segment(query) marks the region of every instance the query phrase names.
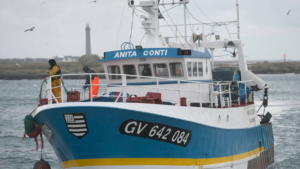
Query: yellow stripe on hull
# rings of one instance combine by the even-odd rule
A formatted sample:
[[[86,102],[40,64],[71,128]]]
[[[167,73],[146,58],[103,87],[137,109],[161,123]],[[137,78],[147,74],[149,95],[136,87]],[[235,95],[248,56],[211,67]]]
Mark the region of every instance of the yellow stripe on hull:
[[[104,166],[125,165],[176,165],[183,166],[204,165],[208,165],[224,163],[241,160],[252,156],[259,153],[265,149],[261,147],[251,151],[236,155],[225,157],[215,158],[203,159],[199,159],[177,158],[114,158],[92,159],[87,159],[73,160],[62,162],[61,164],[63,168],[77,167],[90,166]]]

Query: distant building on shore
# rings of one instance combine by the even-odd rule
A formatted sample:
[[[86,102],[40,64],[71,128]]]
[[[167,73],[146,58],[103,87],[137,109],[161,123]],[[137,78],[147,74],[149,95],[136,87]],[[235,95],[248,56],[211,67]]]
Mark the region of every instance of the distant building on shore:
[[[55,60],[57,61],[55,62],[62,62],[64,58],[61,58],[57,56],[55,56],[51,57]]]
[[[24,60],[24,62],[46,62],[49,60],[46,58],[34,58],[26,57]]]
[[[61,61],[66,62],[78,62],[80,57],[78,56],[64,56],[63,60]]]

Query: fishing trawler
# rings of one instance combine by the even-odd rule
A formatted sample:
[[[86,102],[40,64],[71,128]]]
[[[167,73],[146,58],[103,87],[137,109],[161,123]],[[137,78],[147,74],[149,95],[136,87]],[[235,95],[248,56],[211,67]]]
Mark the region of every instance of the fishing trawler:
[[[38,127],[52,146],[62,167],[66,169],[170,169],[190,169],[194,168],[227,169],[265,169],[274,162],[274,141],[270,113],[258,116],[254,103],[254,91],[265,90],[262,106],[267,107],[267,91],[269,85],[250,71],[244,57],[243,44],[241,40],[222,40],[218,36],[214,42],[208,41],[204,33],[199,35],[193,34],[189,40],[186,34],[179,44],[170,41],[160,33],[159,18],[163,16],[159,9],[168,5],[183,5],[186,11],[189,0],[176,0],[169,2],[154,0],[142,1],[137,4],[132,1],[128,1],[128,5],[134,10],[138,8],[148,15],[141,15],[142,25],[147,34],[147,41],[145,46],[135,45],[129,42],[122,44],[121,50],[105,52],[103,59],[99,60],[104,67],[105,73],[96,73],[87,75],[105,75],[107,83],[99,86],[106,86],[107,93],[100,95],[94,95],[89,98],[82,97],[83,90],[76,88],[79,84],[61,86],[62,91],[61,99],[63,103],[53,104],[54,100],[58,102],[52,92],[51,79],[56,76],[48,77],[46,102],[38,107],[34,113],[34,119]],[[225,49],[237,50],[239,69],[214,68],[213,61],[213,49]],[[61,74],[61,79],[67,76],[76,76]],[[69,92],[65,93],[64,88],[68,88]]]

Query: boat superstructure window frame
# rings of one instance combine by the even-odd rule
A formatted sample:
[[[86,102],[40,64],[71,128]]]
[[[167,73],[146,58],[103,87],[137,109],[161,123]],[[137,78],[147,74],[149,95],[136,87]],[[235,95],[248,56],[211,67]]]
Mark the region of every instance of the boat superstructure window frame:
[[[192,62],[186,62],[187,71],[188,75],[188,77],[192,77]]]
[[[192,62],[192,77],[198,77],[198,69],[197,71],[198,65],[197,67],[198,63],[199,62]]]
[[[108,65],[107,68],[107,72],[110,74],[117,74],[121,74],[121,70],[119,65]],[[112,80],[120,80],[121,78],[121,76],[119,75],[109,75],[109,79]],[[112,70],[116,68],[118,68],[118,72],[116,73],[115,72],[113,73]],[[113,67],[115,68],[112,68]]]
[[[183,66],[181,62],[171,62],[170,64],[169,62],[170,73],[172,77],[184,77],[184,75]],[[179,64],[179,68],[175,68],[178,67]],[[174,67],[174,68],[171,67],[175,66]]]
[[[143,64],[138,64],[138,71],[140,76],[145,76],[152,77],[153,73],[152,74],[152,69],[151,64],[147,63]],[[146,75],[141,73],[144,71],[146,65],[147,66],[148,66],[149,69],[147,73],[150,73],[150,75]],[[142,68],[143,70],[140,70],[140,66],[145,66]],[[146,79],[142,77],[140,77],[143,79]]]
[[[186,63],[186,68],[187,66],[186,70],[187,68],[188,77],[203,77],[204,75],[204,65],[203,61],[189,61],[187,62]]]
[[[137,75],[136,70],[136,68],[134,64],[129,64],[127,65],[122,65],[123,73],[124,74],[133,75]],[[126,76],[126,79],[135,79],[138,77],[134,76]],[[131,71],[133,70],[135,72],[132,72],[127,73],[127,72],[129,69],[126,68],[125,70],[125,67],[129,67],[127,68],[131,67],[130,70]]]
[[[203,77],[204,74],[203,71],[204,73],[203,69],[204,67],[203,62],[196,62],[198,63],[197,66],[198,73],[198,77]],[[199,66],[200,64],[201,66],[202,67]]]
[[[168,66],[166,63],[154,63],[153,66],[154,73],[155,77],[169,77]],[[165,68],[164,68],[166,71],[166,75],[168,76],[159,76],[161,75],[156,73],[160,73],[156,71],[156,65],[165,65]]]

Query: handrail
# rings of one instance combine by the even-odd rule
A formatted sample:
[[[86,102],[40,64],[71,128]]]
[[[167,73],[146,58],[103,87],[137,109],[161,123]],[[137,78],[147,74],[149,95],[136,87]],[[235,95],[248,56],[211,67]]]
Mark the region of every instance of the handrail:
[[[63,74],[63,76],[76,76],[93,75],[106,75],[117,76],[121,76],[126,75],[128,77],[137,77],[153,79],[157,79],[169,81],[176,81],[180,80],[182,82],[195,83],[208,84],[205,82],[200,82],[188,80],[174,79],[160,77],[144,76],[136,75],[120,74],[104,73],[91,73],[83,74],[85,73],[81,73],[79,74]],[[60,75],[52,75],[54,76],[49,76],[52,77],[60,77]],[[120,78],[119,80],[121,80]]]
[[[81,73],[77,74],[66,74],[49,76],[48,81],[55,77],[60,77],[62,78],[68,76],[83,76],[90,75],[90,84],[86,84],[89,86],[105,86],[106,88],[101,87],[97,90],[101,91],[106,90],[107,87],[120,87],[121,89],[118,95],[110,96],[105,96],[112,99],[112,97],[117,98],[114,102],[118,102],[119,98],[123,98],[123,102],[126,102],[127,98],[127,88],[130,89],[137,86],[128,84],[131,82],[131,79],[127,79],[127,77],[134,77],[152,80],[154,82],[156,82],[156,85],[150,85],[138,86],[140,88],[148,89],[152,91],[156,89],[157,92],[166,91],[177,92],[179,97],[173,98],[172,97],[171,101],[180,102],[180,99],[184,93],[190,95],[194,94],[199,96],[198,100],[186,98],[188,103],[200,103],[200,107],[202,107],[202,103],[210,103],[212,107],[214,103],[216,107],[220,107],[218,106],[218,99],[222,105],[219,106],[224,107],[229,100],[228,106],[231,107],[231,93],[232,95],[231,86],[231,82],[227,81],[218,81],[206,82],[186,80],[166,78],[162,77],[143,76],[137,75],[120,74],[106,73]],[[119,84],[93,84],[92,79],[93,75],[100,76],[98,75],[112,76],[122,76],[118,81],[123,83]],[[53,98],[52,89],[60,88],[61,86],[53,87],[48,83],[46,92],[47,90],[48,96],[49,104],[52,104],[52,100],[56,100],[57,103],[57,98],[61,98],[62,102],[64,102],[64,91],[62,90],[61,97]],[[174,88],[161,87],[160,81],[161,82],[165,81],[176,81],[178,85]],[[186,83],[196,84],[195,90],[190,90],[185,88],[181,88],[181,85]],[[238,81],[237,84],[244,84],[245,86],[244,90],[247,98],[247,91],[246,84],[254,80],[248,80],[246,81]],[[90,91],[91,96],[89,101],[93,102],[95,96],[99,97],[101,95],[95,95]],[[73,84],[64,86],[67,87],[81,86],[83,85]],[[71,88],[78,91],[83,90],[84,89],[78,88]],[[225,99],[225,94],[229,94],[229,98]],[[85,89],[83,93],[85,100]],[[240,99],[238,99],[238,103],[240,106]],[[161,98],[164,100],[171,100],[169,99]],[[215,90],[216,85],[218,90]],[[245,99],[246,104],[248,99]],[[206,88],[208,90],[202,90]],[[203,97],[206,100],[202,100]],[[223,101],[226,100],[226,102]]]

